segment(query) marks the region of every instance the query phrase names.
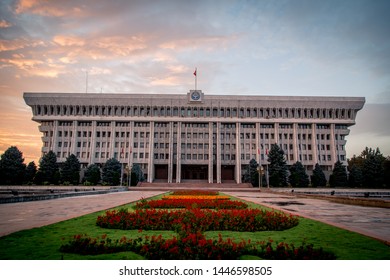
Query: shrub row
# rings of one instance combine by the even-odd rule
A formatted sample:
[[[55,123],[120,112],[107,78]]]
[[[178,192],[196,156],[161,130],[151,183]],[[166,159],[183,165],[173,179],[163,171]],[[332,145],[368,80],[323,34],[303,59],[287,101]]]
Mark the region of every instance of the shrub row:
[[[161,208],[181,208],[192,209],[197,208],[206,209],[245,209],[249,206],[245,203],[240,201],[228,200],[220,200],[200,199],[194,198],[192,199],[166,199],[152,200],[146,201],[148,200],[142,200],[136,204],[135,208],[138,209]]]
[[[133,229],[150,230],[170,230],[195,232],[200,231],[219,231],[223,230],[240,231],[246,231],[250,232],[271,230],[278,231],[292,228],[298,224],[298,218],[292,215],[279,212],[256,209],[232,210],[221,210],[215,211],[206,209],[172,210],[172,211],[157,209],[143,209],[130,212],[127,209],[123,208],[119,210],[106,211],[104,215],[98,216],[96,224],[101,227],[105,228],[129,230]]]
[[[196,196],[200,195],[204,196],[209,195],[215,196],[219,195],[219,192],[215,191],[203,190],[180,190],[172,192],[172,195],[184,195],[188,196],[189,195]]]
[[[181,259],[185,260],[208,259],[237,259],[244,255],[253,255],[265,259],[290,259],[294,260],[313,259],[335,259],[334,254],[326,252],[321,249],[314,249],[312,245],[303,244],[298,247],[284,243],[280,243],[275,246],[271,240],[264,242],[257,242],[253,245],[250,240],[237,242],[231,239],[223,240],[220,234],[218,240],[206,239],[204,235],[199,233],[191,233],[178,238],[165,239],[160,236],[145,237],[141,237],[134,239],[128,239],[125,237],[119,240],[114,241],[103,236],[101,239],[79,235],[75,236],[69,243],[61,246],[60,252],[88,255],[104,254],[128,251],[133,251],[143,256],[148,259]]]

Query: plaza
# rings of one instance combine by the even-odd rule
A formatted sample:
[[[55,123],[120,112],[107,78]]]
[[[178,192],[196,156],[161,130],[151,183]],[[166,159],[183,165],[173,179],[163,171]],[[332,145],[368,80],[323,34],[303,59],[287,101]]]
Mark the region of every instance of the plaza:
[[[342,204],[328,201],[311,198],[304,198],[281,192],[258,191],[258,189],[248,188],[244,192],[242,188],[230,188],[223,191],[228,195],[283,211],[288,213],[312,219],[338,227],[359,233],[379,240],[388,244],[390,241],[390,208],[366,207],[362,206]],[[161,194],[172,189],[172,187],[164,189],[156,190],[138,190],[104,194],[63,198],[43,201],[35,201],[20,203],[4,204],[0,204],[0,215],[5,218],[0,221],[0,236],[7,235],[17,231],[39,227],[62,221],[114,207],[136,201],[142,198],[146,198]]]

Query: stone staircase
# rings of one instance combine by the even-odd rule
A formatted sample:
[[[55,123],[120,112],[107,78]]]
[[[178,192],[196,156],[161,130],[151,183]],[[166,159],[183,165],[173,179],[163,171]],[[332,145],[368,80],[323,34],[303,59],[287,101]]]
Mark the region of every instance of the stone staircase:
[[[244,183],[238,184],[233,181],[229,182],[217,183],[208,183],[207,181],[203,181],[185,180],[184,182],[180,183],[154,182],[152,183],[143,182],[139,184],[135,187],[129,187],[128,190],[131,191],[154,191],[158,190],[165,191],[186,190],[190,189],[220,191],[220,192],[227,191],[252,192],[258,190],[258,188],[254,188],[250,183]]]

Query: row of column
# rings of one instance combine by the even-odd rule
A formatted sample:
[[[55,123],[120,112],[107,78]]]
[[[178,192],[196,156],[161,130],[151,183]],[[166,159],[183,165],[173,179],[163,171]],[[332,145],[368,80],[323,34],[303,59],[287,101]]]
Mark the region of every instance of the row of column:
[[[208,182],[211,183],[215,182],[222,183],[221,136],[221,122],[208,122],[209,143],[208,176]],[[169,137],[168,180],[169,183],[173,182],[174,167],[176,163],[176,182],[180,184],[182,176],[181,140],[182,122],[168,122]],[[147,165],[148,181],[153,182],[155,175],[154,156],[154,130],[155,132],[154,122],[149,122],[149,145],[148,150],[149,156]],[[235,141],[236,147],[236,152],[235,169],[234,173],[236,182],[240,184],[242,175],[241,142],[240,136],[241,132],[241,123],[236,122],[236,137]],[[90,164],[94,163],[96,147],[96,133],[98,128],[94,120],[91,127],[88,131],[92,131],[90,139],[91,146],[88,150],[90,155],[88,160]],[[323,132],[330,134],[330,141],[325,142],[330,144],[330,152],[333,163],[337,160],[338,155],[336,150],[335,129],[335,124],[331,124],[329,129]],[[292,154],[294,155],[294,162],[299,160],[298,141],[298,124],[294,123],[292,128],[293,138],[285,141],[293,146]],[[118,158],[123,163],[127,163],[131,166],[134,160],[131,153],[133,142],[134,123],[132,120],[124,131],[130,131],[129,136],[126,140],[129,144],[129,158],[124,162],[125,158]],[[312,124],[311,132],[312,136],[311,144],[312,148],[311,153],[313,157],[312,163],[317,163],[318,153],[322,152],[317,150],[317,146],[318,142],[316,138],[317,132],[316,124]],[[258,151],[261,146],[261,141],[260,134],[263,132],[260,123],[256,123],[255,131],[256,137],[255,141],[256,145],[257,162],[263,165],[267,162],[261,162],[261,155]],[[68,152],[76,155],[78,137],[77,136],[77,121],[73,121],[71,129],[73,133],[71,138],[72,146],[68,148]],[[111,144],[107,151],[112,157],[114,153],[115,134],[116,130],[115,121],[111,121],[109,129],[104,131],[111,131],[110,142]],[[54,152],[56,149],[56,144],[58,140],[58,121],[54,121],[54,131],[51,146]],[[275,139],[271,142],[279,144],[279,131],[278,124],[274,123],[274,131]],[[177,143],[177,151],[174,150],[175,139]],[[175,128],[176,130],[177,140],[174,137]],[[176,152],[177,156],[175,161],[173,154]],[[214,178],[214,167],[216,168],[215,173],[217,178]],[[216,154],[215,163],[213,154]],[[215,141],[213,135],[216,134]],[[215,143],[216,150],[213,149]],[[272,128],[268,128],[268,133],[271,129]]]

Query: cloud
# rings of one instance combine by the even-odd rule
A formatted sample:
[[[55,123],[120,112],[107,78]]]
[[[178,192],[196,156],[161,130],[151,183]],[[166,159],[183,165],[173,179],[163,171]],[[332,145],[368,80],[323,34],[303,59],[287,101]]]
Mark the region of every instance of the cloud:
[[[69,15],[75,16],[79,16],[83,15],[83,9],[75,3],[73,4],[74,1],[69,1],[59,0],[55,1],[39,0],[20,0],[15,9],[16,14],[30,13],[42,16],[57,17],[61,17]]]
[[[70,47],[75,47],[73,46],[80,47],[81,47],[85,45],[85,41],[83,38],[76,36],[58,35],[53,38],[53,42],[63,47],[65,46]]]
[[[7,51],[13,51],[28,48],[32,48],[40,46],[45,46],[45,42],[41,40],[24,38],[15,38],[17,39],[7,40],[0,40],[0,52]]]
[[[314,1],[310,0],[276,1],[187,1],[171,0],[165,1],[123,0],[111,1],[83,0],[16,0],[12,1],[0,1],[0,96],[5,114],[13,110],[14,106],[4,96],[18,96],[18,104],[24,104],[21,93],[25,91],[48,91],[85,92],[85,71],[88,70],[88,91],[121,92],[184,92],[193,87],[193,68],[198,67],[199,75],[198,83],[206,93],[309,95],[349,95],[366,96],[369,102],[390,103],[390,53],[388,32],[390,25],[388,18],[390,2],[378,0]],[[372,135],[387,137],[386,123],[376,119],[375,113],[366,113],[366,106],[358,115],[357,125],[350,130],[361,135],[367,130]],[[11,120],[17,128],[21,122],[28,122],[31,127],[30,114],[24,112],[24,120]],[[383,119],[390,118],[378,109]]]
[[[11,26],[13,25],[5,20],[0,20],[0,28],[7,28]]]

